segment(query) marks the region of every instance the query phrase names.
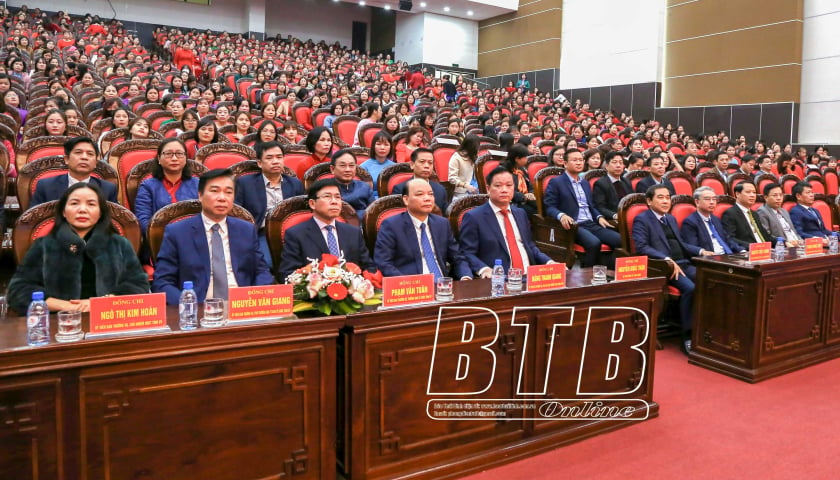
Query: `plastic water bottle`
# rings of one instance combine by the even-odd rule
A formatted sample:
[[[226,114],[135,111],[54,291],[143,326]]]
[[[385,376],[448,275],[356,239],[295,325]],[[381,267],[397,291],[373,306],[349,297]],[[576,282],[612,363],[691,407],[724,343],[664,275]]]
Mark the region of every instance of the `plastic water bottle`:
[[[179,328],[182,330],[192,330],[197,328],[198,324],[198,307],[196,294],[193,288],[193,283],[190,281],[184,281],[183,288],[179,301]]]
[[[494,297],[503,296],[505,292],[505,274],[501,259],[496,259],[492,272],[491,295]]]
[[[838,232],[834,231],[829,238],[828,245],[828,253],[834,255],[840,253],[840,249],[838,243],[840,240],[838,237]]]
[[[32,300],[27,311],[27,336],[28,344],[32,346],[49,344],[49,310],[44,299],[44,293],[41,291],[32,292]]]
[[[785,259],[787,248],[786,249],[784,238],[778,236],[776,243],[774,254],[774,261],[779,262],[784,261]]]

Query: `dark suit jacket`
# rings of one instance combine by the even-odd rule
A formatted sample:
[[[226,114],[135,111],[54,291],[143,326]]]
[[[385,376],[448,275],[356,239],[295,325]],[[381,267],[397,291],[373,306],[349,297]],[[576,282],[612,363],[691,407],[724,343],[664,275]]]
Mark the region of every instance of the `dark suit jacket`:
[[[734,242],[739,245],[739,250],[749,250],[749,245],[756,242],[752,230],[748,221],[742,213],[738,205],[734,205],[724,212],[721,219],[728,237]],[[757,215],[751,211],[751,213],[758,229],[766,241],[771,241],[775,246],[775,239],[761,224]]]
[[[821,217],[819,219],[807,210],[802,205],[797,204],[789,212],[791,220],[796,230],[802,238],[821,237],[827,236],[832,233],[826,229]]]
[[[433,191],[435,199],[435,203],[444,215],[448,206],[446,189],[439,183],[434,181],[430,181]],[[404,195],[408,180],[395,186],[393,190],[393,194]]]
[[[564,173],[550,180],[544,195],[544,205],[548,216],[556,220],[560,212],[568,215],[576,220],[579,212],[579,207],[577,199],[572,186],[572,183],[568,175]],[[594,221],[602,215],[594,206],[589,182],[581,178],[580,183],[587,199],[591,216]]]
[[[308,264],[310,258],[320,259],[322,254],[330,252],[325,240],[314,219],[310,219],[302,223],[294,226],[286,231],[282,253],[278,269],[278,278],[282,281],[295,270]],[[364,270],[376,271],[370,256],[360,228],[341,222],[336,222],[336,231],[339,247],[346,261],[354,263]]]
[[[713,244],[711,236],[705,226],[703,218],[695,211],[684,220],[680,231],[680,235],[683,241],[688,244],[696,245],[710,252],[714,252]],[[718,234],[734,254],[743,250],[743,248],[729,237],[721,221],[716,216],[711,215],[710,220]]]
[[[38,181],[35,192],[30,202],[30,207],[54,200],[59,200],[65,190],[67,190],[69,182],[69,176],[65,174],[48,178]],[[117,202],[117,189],[111,182],[105,181],[95,177],[91,177],[90,183],[100,188],[103,192],[107,200],[111,202]]]
[[[383,222],[377,236],[374,252],[374,260],[377,266],[384,276],[414,275],[423,273],[422,253],[413,223],[408,212],[403,212],[387,219]],[[438,263],[444,275],[459,279],[463,277],[473,277],[468,263],[461,253],[452,233],[449,223],[445,218],[435,215],[429,215],[428,224]]]
[[[593,200],[598,211],[608,219],[613,219],[617,212],[619,202],[621,199],[615,189],[612,182],[612,178],[606,175],[597,180],[593,186],[592,195]],[[619,180],[623,186],[627,194],[635,192],[630,182],[622,176]]]
[[[643,178],[637,183],[635,191],[637,193],[646,193],[647,189],[652,186],[656,184],[655,180],[650,175]],[[672,183],[668,179],[663,179],[661,184],[667,188],[672,196],[676,195],[675,189]]]
[[[199,304],[203,302],[209,286],[211,269],[208,242],[201,215],[196,215],[190,218],[168,225],[164,231],[163,242],[156,261],[152,292],[166,292],[167,303],[177,306],[184,281],[193,281]],[[233,270],[238,286],[268,285],[276,282],[260,251],[256,231],[253,225],[243,220],[228,216],[227,221],[230,253]]]
[[[653,211],[649,209],[636,217],[633,223],[632,235],[637,253],[656,259],[663,259],[667,257],[674,257],[662,226]],[[699,256],[701,247],[684,242],[680,237],[676,220],[671,214],[666,214],[664,218],[675,234],[684,251],[684,256]]]
[[[240,176],[236,181],[236,187],[235,202],[247,210],[254,217],[257,228],[261,225],[267,213],[267,202],[266,189],[262,173]],[[284,175],[282,175],[281,188],[283,199],[287,199],[296,196],[305,194],[302,182],[296,178]]]
[[[459,236],[462,253],[466,258],[473,272],[477,275],[480,270],[486,267],[492,267],[496,259],[501,259],[506,272],[510,267],[510,258],[508,246],[496,217],[490,204],[486,203],[469,211],[464,215]],[[531,229],[525,211],[517,207],[511,207],[511,212],[514,218],[530,264],[535,265],[545,264],[552,259],[539,250],[531,237]]]

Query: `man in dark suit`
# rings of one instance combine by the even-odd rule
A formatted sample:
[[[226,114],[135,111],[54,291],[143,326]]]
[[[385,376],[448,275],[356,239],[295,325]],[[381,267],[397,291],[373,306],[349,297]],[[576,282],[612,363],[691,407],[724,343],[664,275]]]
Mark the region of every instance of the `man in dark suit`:
[[[354,263],[364,270],[376,271],[371,259],[360,228],[335,220],[341,215],[342,199],[337,181],[333,179],[322,179],[313,183],[308,192],[308,201],[313,213],[312,218],[288,229],[285,234],[283,248],[278,271],[278,278],[282,281],[295,270],[308,264],[311,259],[320,259],[322,254],[329,253],[338,256],[343,256],[346,261]]]
[[[436,278],[448,276],[463,280],[471,279],[472,275],[469,264],[461,253],[452,233],[449,223],[445,218],[431,214],[434,206],[434,193],[428,181],[421,179],[412,179],[407,182],[407,192],[402,196],[408,210],[383,221],[377,237],[374,253],[374,261],[384,276],[394,276],[432,273]]]
[[[600,262],[608,266],[614,265],[614,259],[611,254],[601,255],[601,246],[606,245],[614,249],[621,245],[620,235],[614,230],[605,217],[595,209],[589,183],[580,175],[584,167],[582,152],[576,149],[567,149],[564,154],[566,168],[565,173],[552,179],[545,191],[544,203],[547,215],[558,220],[565,229],[570,229],[572,225],[577,224],[575,242],[586,250],[580,266],[587,267],[597,264],[601,256]]]
[[[165,229],[161,248],[157,257],[152,291],[166,293],[167,304],[178,305],[183,281],[192,281],[200,304],[207,298],[227,298],[229,287],[274,284],[274,278],[260,250],[255,227],[248,222],[228,216],[234,204],[235,184],[231,170],[214,169],[201,176],[198,189],[202,210],[201,214],[169,225]]]
[[[593,186],[592,193],[593,201],[597,209],[604,217],[614,220],[618,220],[618,205],[621,199],[628,194],[633,193],[633,189],[631,184],[623,175],[625,167],[623,158],[620,152],[616,151],[610,151],[605,156],[604,164],[606,169],[607,175],[597,180]]]
[[[782,207],[784,198],[783,189],[778,183],[770,183],[765,186],[763,191],[765,202],[756,212],[762,227],[770,233],[773,238],[783,238],[787,247],[794,247],[799,245],[803,241],[797,232],[795,228],[789,213]]]
[[[668,180],[663,178],[666,172],[666,161],[658,155],[651,155],[646,161],[649,168],[649,175],[638,182],[635,189],[636,193],[645,193],[652,185],[662,185],[669,189],[670,195],[676,195],[675,189],[672,183]]]
[[[497,167],[486,176],[488,188],[489,202],[469,211],[464,215],[460,230],[459,240],[462,252],[469,263],[473,273],[482,278],[490,278],[495,259],[501,259],[505,272],[512,267],[525,270],[530,265],[554,263],[547,255],[539,251],[531,236],[531,231],[526,212],[520,208],[511,205],[514,191],[513,175],[503,167]]]
[[[736,199],[736,204],[725,211],[721,219],[728,237],[739,246],[740,250],[749,251],[749,244],[770,241],[775,245],[775,239],[762,226],[756,214],[751,209],[756,199],[756,189],[753,183],[744,181],[734,187]]]
[[[117,202],[117,187],[110,182],[91,176],[97,164],[98,149],[94,141],[87,137],[74,137],[64,143],[65,161],[68,167],[68,174],[51,177],[38,181],[35,192],[30,203],[30,207],[54,200],[58,200],[67,188],[76,183],[83,182],[97,185],[103,192],[108,201]]]
[[[712,151],[707,154],[707,160],[715,164],[715,168],[710,171],[717,173],[722,176],[725,181],[729,175],[728,170],[730,158],[726,151],[722,150],[723,151]]]
[[[827,242],[827,237],[831,235],[831,231],[827,229],[820,212],[813,208],[814,198],[814,193],[809,183],[803,181],[794,185],[792,192],[798,202],[790,211],[790,217],[796,230],[802,238],[822,238],[824,242]]]
[[[420,147],[413,151],[410,157],[410,164],[414,174],[414,179],[418,178],[426,180],[430,183],[434,193],[434,203],[440,210],[441,214],[445,214],[448,206],[447,196],[445,188],[438,182],[431,180],[432,175],[434,171],[434,157],[433,152],[429,149]],[[407,180],[395,186],[393,190],[393,194],[402,195],[406,195]]]
[[[729,238],[722,223],[714,214],[717,203],[717,195],[711,187],[705,186],[694,190],[694,198],[696,206],[696,211],[687,217],[683,222],[680,231],[680,236],[685,243],[698,246],[705,250],[719,255],[743,252],[742,247]]]
[[[649,210],[638,215],[633,223],[632,235],[637,253],[655,259],[664,259],[673,270],[668,282],[680,291],[680,313],[685,351],[690,350],[689,332],[692,324],[692,309],[694,286],[695,268],[690,262],[691,257],[701,255],[713,255],[713,252],[707,251],[696,245],[686,243],[679,237],[676,219],[668,213],[671,206],[670,192],[663,185],[654,185],[645,193]]]
[[[288,198],[304,194],[303,185],[297,178],[283,174],[284,168],[284,154],[281,144],[276,141],[262,143],[258,142],[255,146],[257,157],[257,163],[262,172],[242,176],[236,179],[236,187],[235,202],[250,212],[254,218],[258,233],[260,248],[268,264],[272,263],[270,252],[266,238],[265,229],[266,218],[277,204]]]

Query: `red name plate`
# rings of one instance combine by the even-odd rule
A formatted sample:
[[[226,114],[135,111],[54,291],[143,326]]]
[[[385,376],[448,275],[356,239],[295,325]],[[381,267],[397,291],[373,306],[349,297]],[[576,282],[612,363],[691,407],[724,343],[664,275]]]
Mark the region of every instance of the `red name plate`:
[[[433,302],[435,299],[434,274],[425,274],[423,275],[415,275],[392,277],[385,277],[383,280],[383,307],[388,307],[408,305],[419,303]]]
[[[648,274],[648,256],[636,256],[634,257],[620,257],[615,259],[615,280],[618,281],[641,279],[647,278]]]
[[[769,261],[771,258],[771,242],[764,242],[762,243],[754,243],[750,244],[749,253],[749,262]]]
[[[538,265],[529,265],[527,272],[527,291],[536,291],[563,288],[566,288],[566,265],[562,263],[554,263],[556,264]]]
[[[232,321],[258,318],[291,316],[293,312],[293,285],[279,284],[281,285],[272,285],[230,288],[228,295],[228,320]]]
[[[823,242],[822,238],[815,237],[805,239],[805,255],[823,254]]]
[[[113,333],[121,333],[146,330],[166,327],[166,297],[164,293],[98,297],[90,299],[90,333],[94,334]]]

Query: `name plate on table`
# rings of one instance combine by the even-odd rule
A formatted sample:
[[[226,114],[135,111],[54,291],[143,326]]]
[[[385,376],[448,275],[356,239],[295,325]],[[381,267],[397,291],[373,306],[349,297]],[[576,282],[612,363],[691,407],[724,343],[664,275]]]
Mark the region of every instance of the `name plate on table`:
[[[382,307],[386,308],[390,307],[414,305],[421,303],[431,303],[435,301],[434,274],[422,274],[420,275],[412,275],[383,278],[383,286]]]
[[[87,337],[102,335],[122,334],[169,330],[166,319],[166,297],[164,293],[98,297],[90,298],[90,332]]]
[[[633,257],[620,257],[615,259],[615,281],[620,281],[640,279],[644,279],[648,277],[648,256],[635,256]]]
[[[269,318],[274,317],[288,317],[293,315],[293,285],[280,284],[272,285],[230,288],[228,295],[228,322]]]
[[[750,244],[748,262],[756,262],[767,261],[771,260],[771,242],[764,242],[762,243],[754,243]]]
[[[527,270],[527,281],[526,285],[529,292],[562,288],[566,288],[566,265],[563,263],[554,263],[556,264],[538,265],[530,265]]]
[[[807,256],[820,254],[824,253],[823,250],[823,242],[822,238],[818,237],[813,237],[805,239],[805,255]]]

